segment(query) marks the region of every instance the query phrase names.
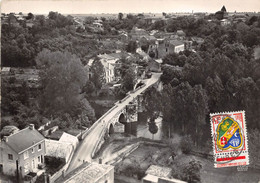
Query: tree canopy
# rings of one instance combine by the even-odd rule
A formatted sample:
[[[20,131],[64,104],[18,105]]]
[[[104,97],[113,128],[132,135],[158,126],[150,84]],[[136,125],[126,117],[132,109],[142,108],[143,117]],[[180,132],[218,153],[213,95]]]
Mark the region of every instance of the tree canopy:
[[[51,115],[60,115],[64,113],[67,113],[74,117],[82,113],[86,113],[90,119],[94,119],[93,111],[86,99],[81,95],[82,90],[85,85],[87,81],[87,74],[80,60],[77,56],[73,55],[68,52],[63,53],[58,51],[54,52],[48,50],[44,50],[39,53],[36,59],[37,66],[42,69],[40,76],[43,88],[42,94],[40,100],[41,109],[44,114]]]

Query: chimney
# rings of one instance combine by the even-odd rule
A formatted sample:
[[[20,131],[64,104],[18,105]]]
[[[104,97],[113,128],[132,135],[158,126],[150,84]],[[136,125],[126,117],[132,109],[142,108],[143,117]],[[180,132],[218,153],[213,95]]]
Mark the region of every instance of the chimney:
[[[4,142],[8,142],[8,136],[4,136],[3,139]]]
[[[29,124],[29,129],[34,130],[34,124]]]

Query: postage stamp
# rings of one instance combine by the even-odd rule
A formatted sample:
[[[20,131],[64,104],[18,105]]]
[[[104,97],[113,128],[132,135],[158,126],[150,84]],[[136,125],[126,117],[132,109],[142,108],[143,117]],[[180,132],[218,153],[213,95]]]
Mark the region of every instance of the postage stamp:
[[[211,120],[211,129],[213,145],[214,157],[214,168],[226,167],[237,166],[242,166],[249,165],[248,147],[247,142],[247,133],[245,117],[245,111],[238,111],[236,112],[232,112],[214,113],[210,114]]]

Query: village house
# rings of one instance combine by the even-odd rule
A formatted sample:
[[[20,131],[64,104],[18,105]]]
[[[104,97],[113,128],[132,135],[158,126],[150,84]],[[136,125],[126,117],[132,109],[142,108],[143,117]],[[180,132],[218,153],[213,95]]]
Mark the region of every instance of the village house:
[[[129,35],[133,41],[137,41],[138,40],[143,36],[148,36],[149,35],[147,31],[143,29],[140,29],[136,27],[133,27],[133,28],[129,34]]]
[[[157,54],[158,54],[156,58],[163,58],[165,55],[173,53],[179,53],[180,51],[184,51],[185,47],[184,42],[177,40],[167,39],[165,39],[158,42],[158,44]]]
[[[114,166],[104,164],[90,163],[84,163],[76,169],[74,170],[64,177],[60,178],[57,182],[58,183],[76,183],[74,182],[81,183],[114,183]]]
[[[116,60],[117,62],[118,58],[113,57],[108,54],[104,54],[102,55],[98,55],[98,57],[99,57],[102,64],[105,70],[105,79],[106,83],[109,83],[115,80],[115,68]]]
[[[46,153],[45,144],[45,138],[35,129],[33,124],[30,124],[30,126],[13,134],[9,136],[4,137],[0,144],[1,151],[0,158],[0,168],[4,174],[9,175],[15,176],[17,171],[21,177],[23,177],[31,172],[37,173],[41,172],[40,168],[44,162],[44,157]]]
[[[221,26],[226,26],[231,24],[231,21],[227,19],[222,19],[220,22]]]
[[[151,165],[147,170],[145,174],[147,175],[142,179],[142,183],[184,183],[186,182],[177,179],[171,178],[171,173],[172,169],[171,168],[163,167],[155,165]]]
[[[75,148],[74,148],[73,144],[65,142],[55,140],[45,139],[46,149],[46,156],[56,157],[57,158],[64,158],[65,162],[67,163],[71,158],[74,153]]]

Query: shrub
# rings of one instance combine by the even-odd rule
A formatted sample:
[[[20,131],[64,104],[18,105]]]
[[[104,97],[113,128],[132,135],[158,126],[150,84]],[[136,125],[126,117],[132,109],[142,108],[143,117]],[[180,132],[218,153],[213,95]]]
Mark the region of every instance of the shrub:
[[[183,173],[183,179],[189,182],[190,183],[200,182],[201,178],[200,175],[200,171],[202,168],[202,166],[200,162],[195,160],[191,160],[193,161],[190,161],[188,165],[185,166]]]
[[[45,156],[46,169],[46,173],[47,173],[52,175],[61,169],[65,164],[65,159],[63,158],[54,157],[50,156]]]

